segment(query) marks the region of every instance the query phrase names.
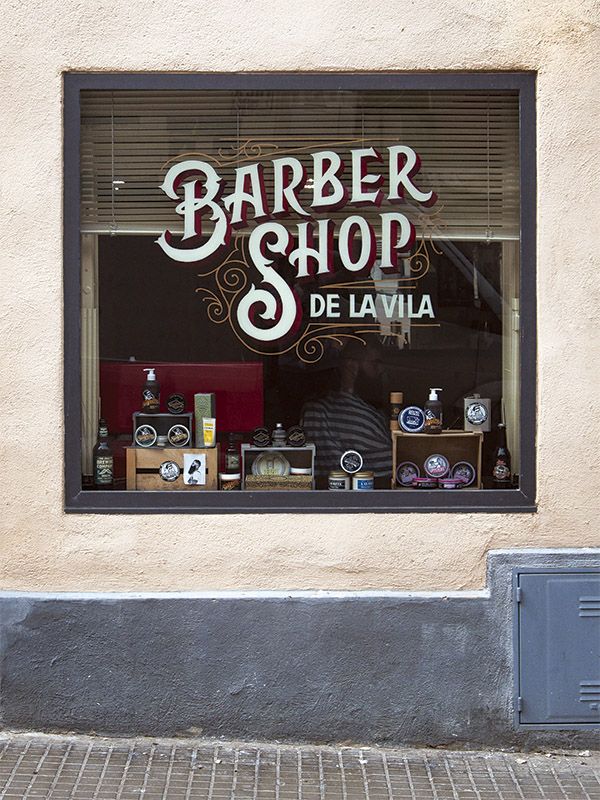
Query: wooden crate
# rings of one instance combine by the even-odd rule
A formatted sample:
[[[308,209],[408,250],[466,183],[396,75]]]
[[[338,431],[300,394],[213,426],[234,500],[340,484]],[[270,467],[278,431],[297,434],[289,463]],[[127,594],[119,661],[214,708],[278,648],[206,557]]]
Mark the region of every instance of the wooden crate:
[[[402,431],[392,431],[392,437],[393,463],[392,488],[399,488],[396,481],[396,470],[398,465],[405,461],[411,461],[419,467],[423,478],[425,474],[423,465],[429,455],[437,453],[444,455],[449,461],[451,467],[459,461],[467,461],[476,468],[476,480],[469,488],[482,489],[482,453],[483,433],[479,432],[451,431],[444,431],[440,434],[434,435],[421,433],[415,434],[406,433]]]
[[[157,491],[170,490],[189,491],[218,490],[219,446],[212,448],[150,448],[130,447],[126,448],[127,474],[126,490]],[[183,481],[184,454],[206,454],[206,485],[186,485]],[[174,461],[180,468],[182,474],[173,482],[164,481],[159,475],[158,470],[161,464],[166,461]]]

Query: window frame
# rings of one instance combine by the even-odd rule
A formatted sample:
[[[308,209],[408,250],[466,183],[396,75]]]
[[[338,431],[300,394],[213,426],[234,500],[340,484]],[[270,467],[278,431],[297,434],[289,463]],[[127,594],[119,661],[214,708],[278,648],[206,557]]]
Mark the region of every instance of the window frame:
[[[89,73],[67,72],[63,74],[63,154],[64,366],[64,508],[67,513],[323,513],[478,512],[499,513],[536,511],[536,368],[537,352],[536,329],[536,145],[535,72],[321,73]],[[81,488],[81,324],[80,269],[81,249],[80,226],[80,91],[89,90],[365,90],[369,89],[519,91],[520,222],[520,488],[456,492],[433,491],[403,492],[386,489],[364,492],[295,491],[291,492],[141,492],[122,490],[103,492]]]

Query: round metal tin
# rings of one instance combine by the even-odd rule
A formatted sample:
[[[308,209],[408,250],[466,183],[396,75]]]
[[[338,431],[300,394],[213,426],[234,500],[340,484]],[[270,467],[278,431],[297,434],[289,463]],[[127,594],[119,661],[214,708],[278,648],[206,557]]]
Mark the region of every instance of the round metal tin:
[[[157,431],[151,426],[147,424],[143,424],[137,428],[134,434],[134,440],[136,444],[141,447],[150,447],[154,446],[157,440]]]
[[[304,446],[306,442],[306,436],[304,430],[299,426],[293,426],[288,429],[287,434],[287,443],[289,446],[300,447]]]
[[[190,431],[184,425],[176,424],[169,429],[167,437],[169,443],[174,447],[184,447],[190,442]]]
[[[176,480],[181,475],[181,470],[177,463],[173,461],[165,461],[160,465],[159,470],[159,474],[162,479],[167,482],[172,482]]]
[[[462,479],[465,487],[470,485],[475,481],[476,475],[476,471],[473,465],[466,461],[462,461],[456,463],[452,468],[450,475],[453,478],[458,479]]]
[[[438,479],[444,477],[449,473],[450,465],[448,459],[443,455],[435,453],[427,457],[424,463],[424,469],[427,476]]]
[[[177,393],[173,393],[168,397],[167,404],[167,409],[169,413],[174,414],[180,414],[184,412],[185,408],[185,398],[183,394]]]
[[[281,477],[288,476],[290,472],[290,463],[281,452],[274,451],[268,451],[258,455],[252,465],[252,474],[256,476],[279,476]]]
[[[439,488],[444,489],[452,490],[461,488],[465,485],[463,479],[459,478],[444,477],[439,479],[438,484],[439,484]]]
[[[419,478],[421,473],[419,468],[414,462],[406,461],[399,464],[396,471],[396,479],[398,484],[402,486],[408,487],[412,486],[413,478]]]
[[[413,487],[419,489],[434,489],[438,488],[438,481],[436,478],[426,477],[420,478],[414,478],[412,484]]]
[[[263,427],[258,427],[254,429],[252,435],[252,439],[254,446],[259,447],[268,447],[271,442],[271,437],[270,433],[267,428]]]
[[[359,452],[352,450],[348,450],[341,455],[340,462],[341,468],[346,472],[351,474],[359,472],[363,465],[363,458]]]
[[[399,424],[402,430],[408,433],[418,433],[423,430],[425,422],[425,418],[423,410],[416,406],[408,406],[401,411],[398,418]]]
[[[356,472],[352,477],[352,486],[353,490],[361,491],[372,490],[374,489],[374,474],[372,471]]]

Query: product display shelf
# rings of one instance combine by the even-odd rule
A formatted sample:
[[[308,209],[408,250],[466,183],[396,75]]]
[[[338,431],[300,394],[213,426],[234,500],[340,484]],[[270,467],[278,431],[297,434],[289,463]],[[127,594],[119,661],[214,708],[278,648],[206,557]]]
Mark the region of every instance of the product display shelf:
[[[440,434],[408,433],[401,431],[395,431],[391,432],[393,460],[392,488],[403,488],[396,482],[396,471],[399,464],[406,461],[414,462],[419,468],[423,478],[425,476],[424,463],[427,457],[437,453],[446,457],[450,463],[450,467],[461,461],[469,462],[476,470],[476,478],[474,482],[468,489],[482,489],[482,455],[483,433],[446,430]],[[419,491],[409,487],[405,487],[409,491]],[[458,491],[466,491],[466,487]]]
[[[126,448],[126,490],[151,491],[175,490],[188,491],[218,490],[219,445],[213,448],[195,448],[151,447],[147,448],[132,446]],[[185,454],[206,455],[206,483],[188,485],[183,482],[184,458]],[[163,463],[170,461],[175,462],[181,470],[178,478],[172,482],[163,480],[159,472],[160,467]]]
[[[258,447],[246,444],[241,444],[241,469],[242,489],[253,490],[315,490],[315,480],[314,473],[316,448],[314,444],[308,443],[301,447],[281,446]],[[289,461],[291,468],[310,469],[310,476],[253,476],[252,471],[252,466],[255,460],[261,453],[280,453]]]

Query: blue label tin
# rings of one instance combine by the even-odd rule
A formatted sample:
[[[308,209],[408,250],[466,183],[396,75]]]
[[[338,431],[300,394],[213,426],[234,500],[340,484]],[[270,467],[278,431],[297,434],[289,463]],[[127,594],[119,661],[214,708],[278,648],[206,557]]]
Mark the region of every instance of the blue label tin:
[[[408,433],[418,433],[423,430],[425,422],[425,418],[423,410],[416,406],[409,406],[402,410],[398,418],[399,424],[402,430]]]

